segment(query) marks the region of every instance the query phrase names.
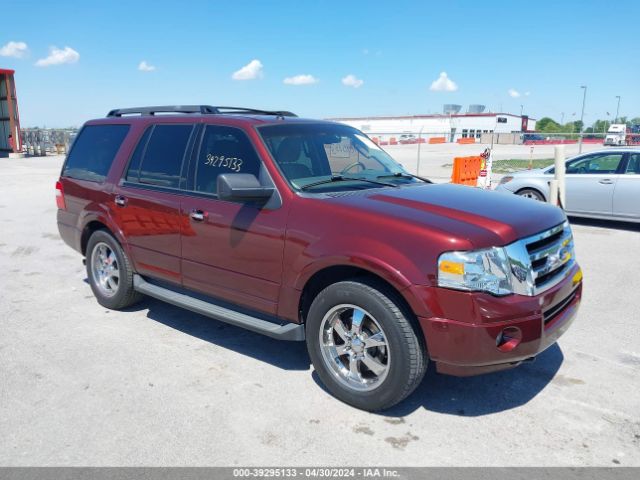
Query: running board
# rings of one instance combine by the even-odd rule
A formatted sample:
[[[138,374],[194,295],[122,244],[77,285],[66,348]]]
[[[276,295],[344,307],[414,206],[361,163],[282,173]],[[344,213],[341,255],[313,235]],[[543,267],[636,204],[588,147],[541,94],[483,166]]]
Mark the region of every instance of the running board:
[[[292,323],[281,325],[264,320],[180,293],[147,282],[139,274],[134,274],[134,287],[136,291],[205,316],[280,340],[305,341],[305,330],[303,325]]]

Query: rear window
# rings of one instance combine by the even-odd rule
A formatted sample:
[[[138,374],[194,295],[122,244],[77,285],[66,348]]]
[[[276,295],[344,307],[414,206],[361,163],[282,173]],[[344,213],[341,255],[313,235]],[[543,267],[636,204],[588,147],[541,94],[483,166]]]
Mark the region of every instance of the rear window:
[[[63,169],[62,176],[98,182],[103,182],[120,147],[129,130],[129,125],[90,125],[84,127],[74,142]]]
[[[127,181],[173,188],[179,188],[181,170],[188,142],[193,129],[193,125],[155,125],[147,142],[148,130],[134,153],[126,175]]]

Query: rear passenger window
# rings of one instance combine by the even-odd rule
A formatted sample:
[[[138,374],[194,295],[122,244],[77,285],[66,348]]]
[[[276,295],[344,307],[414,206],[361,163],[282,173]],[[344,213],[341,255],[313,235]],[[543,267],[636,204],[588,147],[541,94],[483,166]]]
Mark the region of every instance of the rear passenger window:
[[[152,128],[152,127],[147,128],[139,142],[130,161],[129,166],[127,171],[126,180],[136,182],[138,181],[140,166]]]
[[[181,171],[186,149],[193,127],[192,125],[155,125],[145,146],[143,138],[133,155],[126,177],[128,181],[173,188],[179,188]]]
[[[62,176],[98,182],[103,182],[120,147],[129,130],[129,125],[93,125],[85,126],[76,139],[64,165]]]
[[[625,174],[640,174],[640,154],[629,154],[629,158]]]
[[[237,128],[221,126],[207,126],[204,133],[195,172],[195,191],[212,194],[217,194],[216,182],[219,175],[225,173],[246,173],[259,176],[261,163],[259,158],[246,134]]]

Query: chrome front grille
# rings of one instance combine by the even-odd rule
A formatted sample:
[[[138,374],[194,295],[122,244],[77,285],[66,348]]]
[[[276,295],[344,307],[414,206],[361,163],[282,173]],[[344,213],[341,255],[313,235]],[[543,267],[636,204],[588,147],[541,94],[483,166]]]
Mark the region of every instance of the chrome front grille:
[[[514,292],[525,295],[537,295],[551,288],[564,279],[575,262],[575,258],[573,239],[569,224],[566,222],[536,235],[519,240],[506,247],[511,264],[514,281]]]

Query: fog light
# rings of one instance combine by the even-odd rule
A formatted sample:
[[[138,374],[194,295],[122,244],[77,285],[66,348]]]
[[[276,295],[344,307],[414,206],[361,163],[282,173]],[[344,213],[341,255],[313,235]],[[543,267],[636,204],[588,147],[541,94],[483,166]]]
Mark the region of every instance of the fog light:
[[[509,352],[516,348],[520,343],[522,338],[522,334],[521,330],[517,327],[505,327],[496,338],[496,345],[499,350],[503,352]]]

